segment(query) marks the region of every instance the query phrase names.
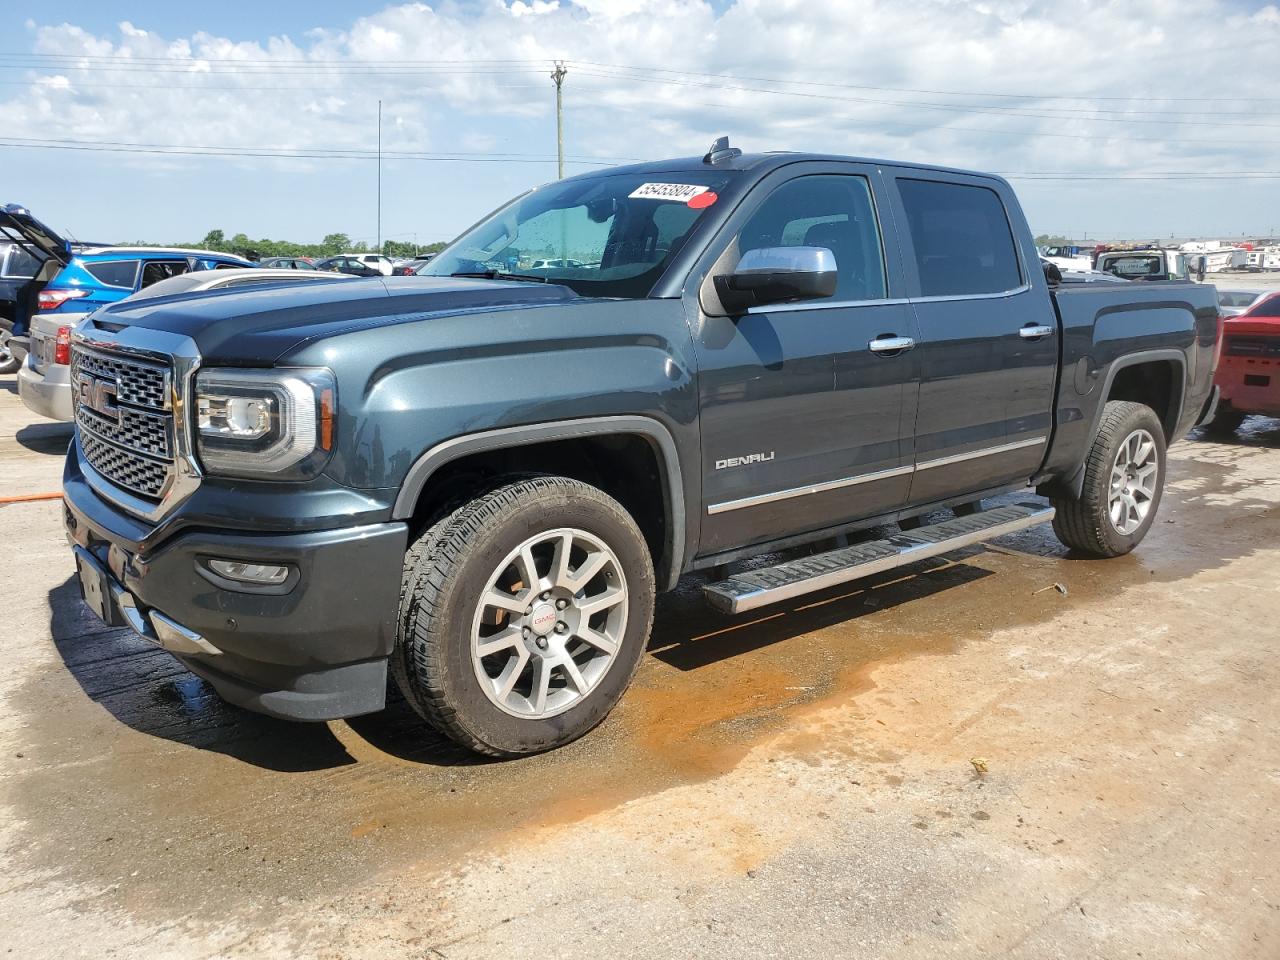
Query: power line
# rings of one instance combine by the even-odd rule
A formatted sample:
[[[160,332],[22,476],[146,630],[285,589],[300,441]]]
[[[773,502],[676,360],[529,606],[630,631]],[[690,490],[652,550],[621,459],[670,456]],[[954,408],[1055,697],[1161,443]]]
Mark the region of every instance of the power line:
[[[177,156],[236,157],[271,159],[332,160],[369,160],[377,154],[367,150],[336,148],[329,150],[295,150],[268,148],[180,147],[162,145],[114,145],[104,142],[66,141],[41,141],[0,135],[0,147],[19,149],[44,149]],[[391,159],[433,162],[484,163],[556,163],[556,156],[541,157],[487,156],[455,154],[433,154],[402,151],[384,151],[384,157]],[[616,160],[581,160],[565,158],[565,164],[604,167],[615,165]]]
[[[1280,124],[1240,123],[1204,120],[1167,120],[1108,117],[1068,117],[1058,114],[1025,111],[1017,108],[974,107],[921,101],[911,101],[861,97],[721,84],[708,81],[686,80],[620,74],[589,70],[580,72],[585,76],[609,79],[625,79],[635,82],[682,86],[689,86],[760,94],[920,109],[959,113],[1058,120],[1075,120],[1092,122],[1229,127],[1254,127],[1280,130]]]
[[[237,58],[208,56],[163,57],[75,54],[35,54],[18,52],[0,53],[0,60],[19,61],[16,66],[37,69],[45,61],[59,61],[70,68],[86,62],[94,69],[127,69],[185,65],[184,70],[201,65],[213,70],[220,67],[295,70],[343,70],[369,68],[373,70],[469,67],[476,64],[526,67],[536,73],[558,58],[380,59],[376,60],[349,58],[338,60],[267,58]],[[837,89],[855,89],[879,92],[1040,101],[1092,101],[1184,103],[1191,102],[1239,104],[1239,97],[1149,96],[1142,94],[1123,96],[1091,94],[1008,93],[997,91],[948,90],[820,81],[726,73],[711,73],[650,66],[565,59],[570,65],[708,79],[784,84]],[[1280,103],[1280,98],[1251,98],[1251,102]],[[1258,50],[1270,50],[1269,41],[1261,41],[1256,45]],[[1241,47],[1233,45],[1226,50],[1238,55]]]

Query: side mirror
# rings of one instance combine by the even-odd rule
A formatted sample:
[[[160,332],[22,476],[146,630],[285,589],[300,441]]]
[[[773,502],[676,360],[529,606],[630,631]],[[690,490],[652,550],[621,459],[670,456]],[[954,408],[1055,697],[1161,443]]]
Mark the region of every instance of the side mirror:
[[[1063,281],[1063,277],[1060,268],[1055,264],[1047,260],[1041,260],[1044,275],[1049,286],[1054,287],[1061,285]]]
[[[715,276],[714,280],[716,291],[723,307],[732,315],[740,315],[753,306],[818,299],[834,296],[838,278],[835,256],[827,247],[768,247],[746,251],[732,274]]]
[[[1198,282],[1203,282],[1205,278],[1206,268],[1206,257],[1200,255],[1196,260],[1196,278]]]

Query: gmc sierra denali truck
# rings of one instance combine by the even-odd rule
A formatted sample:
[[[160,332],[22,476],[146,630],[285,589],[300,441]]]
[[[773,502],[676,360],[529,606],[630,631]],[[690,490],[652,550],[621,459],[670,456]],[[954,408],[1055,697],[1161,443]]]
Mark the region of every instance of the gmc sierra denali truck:
[[[733,571],[732,561],[898,522],[902,531],[707,582],[706,598],[731,615],[1050,520],[1068,547],[1103,558],[1130,552],[1150,529],[1160,503],[1167,445],[1209,415],[1218,331],[1215,289],[1187,282],[1049,286],[1013,191],[999,177],[916,165],[799,154],[744,155],[719,141],[706,156],[628,166],[559,181],[524,194],[468,230],[416,276],[128,301],[95,311],[72,335],[77,427],[65,468],[65,520],[86,602],[107,624],[127,624],[174,654],[231,702],[280,717],[322,721],[382,708],[389,672],[423,718],[474,750],[509,757],[561,746],[598,725],[627,688],[650,636],[655,595],[689,571]],[[1027,501],[980,510],[980,500],[1019,489]],[[957,514],[927,525],[909,522],[947,506]]]

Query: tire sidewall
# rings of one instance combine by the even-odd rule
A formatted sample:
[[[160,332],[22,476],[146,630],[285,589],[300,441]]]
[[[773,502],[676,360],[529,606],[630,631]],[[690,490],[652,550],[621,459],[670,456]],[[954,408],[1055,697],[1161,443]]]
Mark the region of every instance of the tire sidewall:
[[[1163,427],[1154,411],[1144,406],[1138,406],[1124,416],[1118,425],[1111,441],[1106,448],[1102,468],[1094,479],[1096,485],[1095,496],[1101,512],[1099,527],[1102,537],[1113,554],[1123,554],[1132,551],[1144,538],[1155,520],[1162,499],[1166,476],[1166,445]],[[1129,534],[1121,533],[1111,521],[1109,494],[1111,471],[1120,450],[1127,439],[1138,429],[1146,430],[1152,437],[1156,446],[1158,470],[1156,488],[1147,515],[1137,529]]]
[[[455,714],[454,719],[473,737],[496,751],[516,755],[542,751],[575,740],[599,724],[620,699],[635,672],[649,636],[654,599],[652,566],[645,540],[623,509],[602,496],[558,488],[527,497],[504,509],[469,542],[441,590],[442,601],[431,630],[441,647],[441,676],[436,678]],[[561,527],[579,528],[605,542],[617,557],[628,588],[627,623],[617,655],[599,684],[579,703],[564,712],[542,720],[515,717],[496,707],[481,687],[473,666],[471,633],[478,599],[496,570],[517,546],[532,536]]]

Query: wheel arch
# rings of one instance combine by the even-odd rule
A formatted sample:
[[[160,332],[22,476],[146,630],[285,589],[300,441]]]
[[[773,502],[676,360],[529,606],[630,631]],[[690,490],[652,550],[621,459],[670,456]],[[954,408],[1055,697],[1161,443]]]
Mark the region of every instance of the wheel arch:
[[[617,496],[617,491],[602,487],[632,512],[653,549],[656,579],[660,589],[674,587],[684,566],[686,512],[682,474],[675,441],[667,427],[655,418],[637,415],[615,415],[499,428],[468,434],[439,443],[422,454],[410,467],[396,497],[392,512],[393,520],[411,520],[422,511],[424,493],[431,493],[432,481],[445,475],[450,468],[496,455],[515,457],[524,467],[558,473],[554,467],[536,467],[538,454],[573,444],[582,458],[581,444],[614,439],[642,442],[651,454],[661,489],[661,523],[659,531],[643,521],[636,508],[644,504],[643,497]]]
[[[1173,443],[1187,387],[1185,353],[1176,349],[1159,349],[1125,354],[1111,363],[1107,369],[1080,463],[1069,477],[1040,485],[1038,491],[1047,494],[1061,492],[1078,499],[1082,494],[1088,455],[1096,438],[1106,404],[1110,400],[1132,400],[1145,403],[1154,410],[1164,430],[1166,443]],[[1137,374],[1144,369],[1161,369],[1167,371],[1167,395],[1160,404],[1153,404],[1140,395],[1133,395],[1128,382],[1138,379]],[[1124,395],[1116,395],[1118,380]],[[1127,370],[1129,375],[1121,379]]]

